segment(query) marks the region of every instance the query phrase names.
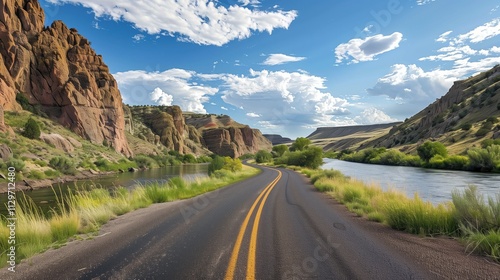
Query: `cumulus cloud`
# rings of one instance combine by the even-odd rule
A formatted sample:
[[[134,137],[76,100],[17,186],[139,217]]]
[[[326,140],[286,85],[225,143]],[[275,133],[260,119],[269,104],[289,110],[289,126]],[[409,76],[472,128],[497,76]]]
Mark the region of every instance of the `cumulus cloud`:
[[[262,63],[265,65],[278,65],[290,62],[296,62],[301,61],[305,59],[305,57],[296,57],[283,54],[272,54],[267,57],[267,59]]]
[[[360,115],[354,118],[354,121],[359,124],[367,124],[365,125],[374,124],[389,123],[399,121],[396,119],[391,117],[381,110],[378,109],[374,107],[369,107],[371,108],[367,108],[360,113]]]
[[[349,41],[349,42],[338,45],[335,50],[336,62],[339,63],[349,59],[352,63],[357,63],[363,61],[369,61],[374,60],[376,56],[381,54],[398,48],[403,36],[400,32],[394,32],[393,34],[385,36],[381,34],[379,34],[363,39],[356,38]]]
[[[208,102],[210,97],[218,92],[217,88],[211,87],[206,85],[200,84],[200,80],[195,72],[181,69],[170,69],[162,72],[157,71],[151,72],[140,70],[136,70],[124,72],[120,72],[113,74],[117,81],[125,103],[133,105],[148,104],[152,104],[167,105],[175,100],[175,104],[180,106],[183,110],[201,113],[206,113],[203,103]]]
[[[166,106],[171,106],[173,101],[173,96],[166,93],[161,89],[157,87],[151,92],[150,97],[152,101],[159,105]]]
[[[223,83],[221,92],[223,101],[236,107],[243,107],[254,116],[260,116],[263,128],[267,123],[290,130],[317,124],[319,120],[331,120],[336,116],[349,114],[348,106],[350,105],[347,100],[335,97],[326,91],[325,82],[323,78],[303,73],[295,72],[277,71],[273,72],[265,70],[259,71],[250,70],[250,75],[244,76],[228,74],[221,76]]]
[[[124,21],[132,23],[134,27],[149,34],[159,34],[169,36],[176,36],[180,40],[205,45],[215,45],[220,46],[237,39],[244,39],[250,37],[253,32],[268,32],[270,35],[275,28],[288,28],[291,23],[297,16],[297,11],[284,11],[277,9],[270,11],[251,9],[246,5],[259,3],[253,0],[244,0],[239,2],[243,5],[234,4],[227,7],[216,1],[202,0],[188,0],[182,1],[170,0],[160,1],[148,0],[144,1],[124,0],[119,1],[105,0],[46,0],[54,4],[61,4],[68,3],[81,5],[92,10],[96,17],[105,17],[117,21]]]

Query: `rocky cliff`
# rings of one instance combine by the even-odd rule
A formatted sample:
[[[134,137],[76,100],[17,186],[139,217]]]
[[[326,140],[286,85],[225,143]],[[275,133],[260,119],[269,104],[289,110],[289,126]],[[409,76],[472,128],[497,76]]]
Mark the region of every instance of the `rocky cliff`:
[[[271,149],[271,143],[263,136],[259,130],[252,129],[249,126],[237,123],[228,116],[203,115],[195,114],[184,114],[178,106],[137,106],[131,107],[125,106],[127,128],[130,133],[152,144],[165,146],[167,149],[177,151],[183,154],[190,153],[198,155],[212,153],[225,156],[238,157],[247,153],[254,153],[261,149]]]
[[[225,156],[236,157],[249,153],[255,153],[260,150],[270,150],[272,146],[271,142],[263,136],[259,130],[250,128],[248,125],[239,124],[226,115],[198,115],[192,114],[186,116],[186,122],[199,130],[206,147],[211,151],[217,154]]]
[[[90,42],[78,33],[76,29],[70,29],[62,22],[56,21],[49,27],[44,27],[45,14],[37,0],[5,0],[0,3],[0,104],[7,112],[22,109],[16,101],[16,94],[22,94],[27,98],[30,104],[35,106],[46,115],[85,138],[97,144],[108,143],[117,151],[126,155],[132,155],[125,136],[125,125],[122,99],[115,80],[101,57],[90,47]]]

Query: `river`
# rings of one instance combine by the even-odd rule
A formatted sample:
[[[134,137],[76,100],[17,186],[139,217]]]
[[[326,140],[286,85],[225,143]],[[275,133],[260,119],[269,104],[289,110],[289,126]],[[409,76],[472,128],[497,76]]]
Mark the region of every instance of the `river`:
[[[461,171],[440,170],[410,167],[378,165],[358,163],[344,161],[332,159],[325,159],[322,169],[335,169],[340,171],[346,175],[368,183],[372,183],[380,185],[383,189],[394,188],[402,191],[412,198],[415,192],[424,200],[430,201],[434,204],[451,200],[452,191],[456,189],[461,191],[471,185],[477,186],[480,193],[486,196],[494,196],[500,193],[500,174],[488,173],[480,173]]]
[[[78,188],[95,186],[105,188],[112,188],[122,186],[130,189],[138,184],[142,184],[153,181],[166,182],[173,177],[182,177],[188,180],[200,177],[207,176],[208,170],[208,164],[192,164],[188,165],[178,165],[146,170],[141,170],[134,172],[118,173],[111,175],[93,178],[89,180],[82,180],[53,185],[54,190],[51,188],[43,188],[25,192],[26,196],[30,197],[42,210],[42,212],[46,213],[57,204],[57,200],[54,189],[60,198],[60,193],[67,194],[69,190],[73,190]],[[5,214],[5,207],[1,207],[0,214]],[[22,200],[22,194],[18,193],[18,200]]]

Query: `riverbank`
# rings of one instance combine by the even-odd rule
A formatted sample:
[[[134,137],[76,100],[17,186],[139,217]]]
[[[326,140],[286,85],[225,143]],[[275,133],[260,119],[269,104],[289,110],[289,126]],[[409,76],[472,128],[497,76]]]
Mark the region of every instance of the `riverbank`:
[[[483,254],[500,263],[500,194],[485,201],[474,186],[462,191],[454,191],[452,195],[452,201],[435,205],[421,199],[416,193],[413,198],[409,198],[404,194],[393,189],[384,192],[378,185],[368,185],[358,180],[348,177],[335,170],[317,170],[291,167],[310,178],[311,183],[321,192],[325,192],[339,202],[345,205],[349,211],[368,220],[385,224],[394,229],[423,236],[447,236],[459,238],[465,242],[466,251]]]
[[[30,191],[43,188],[49,188],[56,184],[71,182],[81,180],[91,179],[114,174],[119,173],[112,171],[102,171],[98,172],[96,171],[90,170],[88,171],[82,171],[75,175],[62,175],[57,178],[47,179],[42,179],[38,180],[28,179],[21,181],[16,181],[15,191]],[[8,193],[8,182],[3,182],[5,183],[0,183],[0,194]]]

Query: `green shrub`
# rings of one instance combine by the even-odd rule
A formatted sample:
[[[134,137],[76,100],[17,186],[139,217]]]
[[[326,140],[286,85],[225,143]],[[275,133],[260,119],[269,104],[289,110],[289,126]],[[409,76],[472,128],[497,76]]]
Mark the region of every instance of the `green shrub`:
[[[491,230],[496,230],[500,229],[500,194],[497,194],[496,198],[489,197],[486,203],[483,196],[479,194],[476,186],[470,186],[462,192],[455,190],[452,193],[452,200],[456,210],[455,215],[456,219],[462,227],[462,230],[467,229],[473,230],[473,231],[485,233]]]
[[[215,171],[220,170],[224,167],[225,161],[223,157],[216,155],[211,162],[208,167],[208,175],[212,175]]]
[[[284,153],[289,151],[289,147],[286,145],[282,144],[280,145],[274,146],[272,149],[273,153],[274,151],[278,157],[282,156]]]
[[[154,168],[158,166],[158,164],[153,158],[143,155],[138,155],[132,159],[135,161],[137,165],[138,168]]]
[[[265,150],[260,150],[256,153],[255,158],[256,162],[259,163],[264,163],[272,161],[272,157],[273,158],[271,153]]]
[[[23,171],[25,167],[25,162],[21,160],[13,158],[12,158],[6,162],[7,167],[14,167],[16,171],[16,172]]]
[[[32,170],[28,176],[28,178],[33,179],[39,179],[37,180],[45,179],[46,177],[44,173],[40,171],[36,170]]]
[[[242,163],[240,159],[233,159],[229,157],[224,157],[224,164],[223,169],[229,170],[230,171],[234,173],[235,172],[242,170]]]
[[[41,134],[40,127],[40,125],[34,119],[30,118],[26,123],[24,127],[24,131],[23,131],[22,135],[30,139],[39,139]]]
[[[492,130],[484,127],[481,128],[475,133],[475,136],[480,137],[484,136],[490,132]]]
[[[472,128],[472,124],[468,123],[464,123],[466,124],[462,124],[460,127],[462,130],[467,131],[471,129]]]
[[[293,151],[301,151],[305,149],[311,144],[311,140],[307,139],[309,138],[302,137],[298,137],[292,144],[290,150]]]
[[[58,157],[54,157],[49,161],[49,165],[53,168],[63,173],[64,174],[71,175],[75,175],[77,171],[75,167],[75,163],[70,159],[66,157],[62,156],[56,156]]]
[[[444,165],[446,169],[458,170],[462,170],[466,169],[469,164],[469,158],[465,156],[458,155],[454,155],[444,159]]]
[[[446,148],[442,143],[438,142],[436,142],[426,141],[425,143],[421,145],[417,148],[417,152],[421,159],[425,161],[425,162],[429,162],[431,158],[432,158],[437,155],[441,155],[444,159],[448,154]]]
[[[182,162],[187,163],[196,163],[197,161],[194,155],[190,154],[185,154],[182,159]]]
[[[469,167],[471,170],[487,172],[493,171],[497,169],[497,167],[500,163],[500,145],[492,145],[485,148],[472,148],[467,151],[467,155],[469,159]]]

